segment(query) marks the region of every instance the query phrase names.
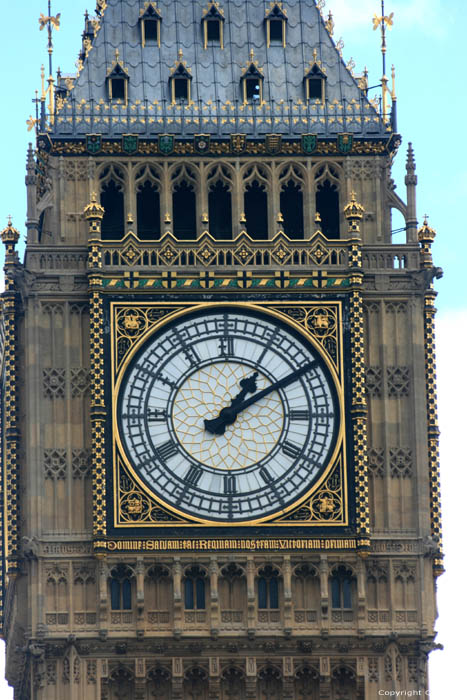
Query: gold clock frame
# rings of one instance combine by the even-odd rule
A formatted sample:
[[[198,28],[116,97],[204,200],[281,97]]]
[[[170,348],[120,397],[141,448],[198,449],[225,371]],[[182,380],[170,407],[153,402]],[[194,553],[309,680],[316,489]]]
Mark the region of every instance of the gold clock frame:
[[[134,528],[178,528],[209,527],[232,528],[256,526],[269,527],[341,527],[349,525],[349,505],[345,419],[342,318],[342,300],[330,300],[298,302],[208,302],[186,301],[172,302],[121,300],[110,302],[112,432],[112,492],[113,498],[112,529],[123,534]],[[259,310],[291,326],[316,347],[331,373],[337,393],[340,410],[339,432],[334,452],[324,472],[307,493],[291,505],[273,516],[233,523],[215,521],[189,516],[166,503],[147,487],[134,470],[126,457],[119,438],[117,422],[117,406],[120,383],[132,358],[151,335],[169,322],[194,311],[226,306],[234,308]]]

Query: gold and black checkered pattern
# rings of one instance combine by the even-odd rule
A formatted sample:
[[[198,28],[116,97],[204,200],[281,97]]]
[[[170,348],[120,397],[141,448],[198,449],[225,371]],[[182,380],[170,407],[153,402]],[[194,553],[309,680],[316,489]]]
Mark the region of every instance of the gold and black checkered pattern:
[[[104,373],[103,338],[103,303],[100,291],[91,287],[90,314],[90,357],[92,377],[91,415],[92,429],[92,462],[93,484],[93,530],[94,536],[106,536],[106,483],[105,460],[105,436],[104,432],[105,424]]]
[[[350,317],[352,368],[352,415],[354,446],[355,480],[356,502],[357,534],[359,550],[368,551],[370,543],[370,526],[367,439],[367,406],[365,394],[364,334],[363,305],[361,291],[357,288],[352,291],[350,301]],[[358,283],[357,277],[354,283]]]
[[[18,386],[17,367],[17,305],[18,299],[13,272],[18,260],[15,246],[19,239],[19,233],[9,221],[8,226],[0,234],[5,247],[5,290],[3,294],[3,335],[4,339],[3,358],[3,437],[2,492],[5,500],[4,525],[6,530],[2,539],[5,549],[7,577],[16,574],[20,545],[19,478],[18,450],[19,446],[17,390]]]
[[[97,270],[102,268],[101,237],[101,224],[104,214],[104,209],[97,201],[96,192],[91,195],[91,201],[84,209],[83,213],[85,218],[88,222],[88,230],[89,234],[88,241],[88,270]]]
[[[425,307],[424,330],[426,386],[428,433],[428,453],[430,480],[430,496],[431,526],[432,536],[439,548],[439,555],[434,561],[434,575],[440,575],[444,570],[443,563],[440,482],[439,436],[437,401],[436,368],[435,333],[435,318],[436,310],[434,306],[435,292],[428,292],[425,298]]]
[[[360,223],[362,220],[365,209],[361,204],[357,202],[355,192],[351,192],[351,201],[344,207],[344,214],[348,222],[349,240],[350,245],[349,252],[349,268],[362,268],[362,244],[360,228]]]

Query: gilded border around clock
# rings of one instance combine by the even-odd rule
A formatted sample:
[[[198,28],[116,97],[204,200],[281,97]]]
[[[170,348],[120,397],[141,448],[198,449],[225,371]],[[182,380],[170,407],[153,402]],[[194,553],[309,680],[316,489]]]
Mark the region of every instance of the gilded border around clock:
[[[347,482],[346,443],[344,395],[342,316],[342,300],[299,302],[158,302],[110,301],[111,329],[112,456],[113,500],[113,526],[117,529],[184,526],[222,527],[269,526],[344,526],[349,524],[349,504]],[[334,452],[325,471],[307,493],[292,505],[268,518],[249,520],[234,523],[192,518],[159,499],[139,478],[125,457],[119,437],[116,411],[121,381],[133,356],[152,334],[169,322],[197,310],[212,309],[216,307],[228,307],[260,311],[276,318],[295,329],[316,347],[331,373],[337,393],[340,410],[339,432]]]

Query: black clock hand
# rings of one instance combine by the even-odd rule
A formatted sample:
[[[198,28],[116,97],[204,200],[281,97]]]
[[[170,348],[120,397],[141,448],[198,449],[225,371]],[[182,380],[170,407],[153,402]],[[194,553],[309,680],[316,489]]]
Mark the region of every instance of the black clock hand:
[[[246,394],[255,392],[257,388],[256,379],[258,375],[257,371],[251,376],[240,381],[240,385],[242,389],[238,395],[231,400],[230,406],[223,408],[220,412],[218,418],[211,420],[205,420],[204,422],[206,430],[211,433],[220,435],[224,434],[226,426],[229,425],[235,421],[239,408],[242,404]]]
[[[285,377],[255,394],[248,399],[239,401],[236,399],[232,400],[231,406],[226,407],[221,410],[217,418],[209,420],[204,420],[205,429],[210,433],[220,435],[224,434],[226,427],[234,423],[239,413],[271,393],[287,386],[304,374],[317,366],[319,363],[315,360],[289,374]]]

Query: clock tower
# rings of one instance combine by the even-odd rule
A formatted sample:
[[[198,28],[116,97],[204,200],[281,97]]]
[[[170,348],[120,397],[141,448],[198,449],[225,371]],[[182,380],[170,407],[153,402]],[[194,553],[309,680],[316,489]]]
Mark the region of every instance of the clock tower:
[[[402,140],[397,132],[395,91],[389,111],[387,79],[383,78],[383,103],[369,99],[367,78],[346,66],[333,36],[333,20],[316,0],[287,0],[283,2],[98,0],[95,17],[86,16],[77,74],[58,76],[53,99],[42,103],[36,144],[27,157],[27,245],[23,263],[15,250],[19,235],[11,221],[1,234],[5,249],[5,290],[2,296],[2,625],[7,647],[7,676],[17,700],[284,699],[374,700],[392,691],[427,691],[427,656],[435,644],[435,580],[442,571],[434,343],[434,229],[417,223],[415,158],[410,143],[407,152],[406,203],[396,194],[390,167]],[[405,243],[392,244],[392,210],[405,217]]]

